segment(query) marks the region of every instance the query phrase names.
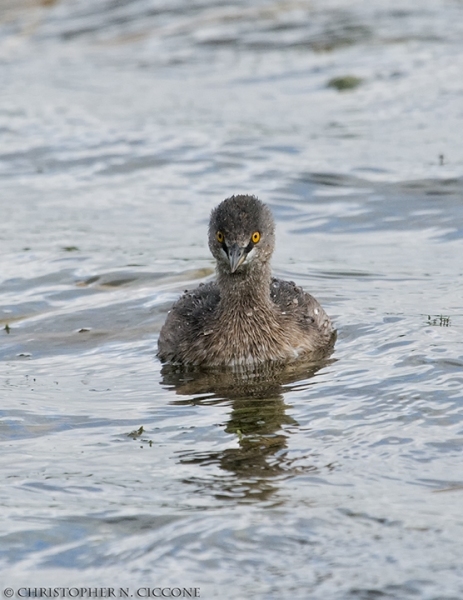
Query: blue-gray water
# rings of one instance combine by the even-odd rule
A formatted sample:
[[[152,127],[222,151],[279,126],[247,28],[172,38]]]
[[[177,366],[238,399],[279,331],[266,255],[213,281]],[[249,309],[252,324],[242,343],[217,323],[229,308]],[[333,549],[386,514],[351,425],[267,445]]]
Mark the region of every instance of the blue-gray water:
[[[463,3],[459,0],[246,1],[192,0],[58,1],[0,0],[0,476],[0,558],[2,587],[103,586],[201,588],[201,597],[339,600],[393,599],[460,600],[463,596],[463,31]],[[248,393],[228,382],[165,375],[155,355],[158,332],[170,305],[181,291],[213,276],[213,265],[205,242],[210,208],[232,193],[254,193],[271,206],[278,224],[274,272],[311,290],[335,321],[339,336],[331,362],[278,383],[262,382]],[[341,92],[329,82],[351,75],[358,86]]]

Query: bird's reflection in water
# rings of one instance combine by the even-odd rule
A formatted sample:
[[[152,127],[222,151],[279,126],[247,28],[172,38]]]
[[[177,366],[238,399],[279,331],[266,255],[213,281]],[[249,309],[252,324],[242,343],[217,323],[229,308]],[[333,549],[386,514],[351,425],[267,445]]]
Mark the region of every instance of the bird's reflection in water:
[[[187,451],[180,454],[180,460],[183,464],[218,465],[223,471],[219,477],[193,477],[185,481],[214,494],[216,498],[233,498],[246,502],[255,501],[279,503],[274,496],[278,489],[278,480],[301,472],[316,471],[316,467],[305,466],[304,468],[293,465],[287,450],[288,433],[284,431],[284,426],[298,426],[297,422],[285,412],[288,407],[284,400],[284,392],[304,388],[315,383],[314,375],[331,361],[325,358],[315,362],[294,364],[282,366],[268,365],[239,370],[223,369],[186,371],[170,365],[163,366],[161,384],[181,395],[189,396],[189,399],[174,401],[175,405],[209,405],[227,402],[231,404],[231,413],[225,428],[226,433],[235,435],[239,446],[221,451]]]

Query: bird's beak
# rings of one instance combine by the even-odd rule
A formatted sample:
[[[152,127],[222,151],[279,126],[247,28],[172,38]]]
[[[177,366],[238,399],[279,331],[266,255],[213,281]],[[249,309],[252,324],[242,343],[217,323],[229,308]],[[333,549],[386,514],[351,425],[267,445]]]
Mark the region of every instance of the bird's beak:
[[[248,253],[246,247],[241,247],[235,243],[229,248],[228,253],[228,258],[230,263],[231,273],[234,273],[245,260]]]

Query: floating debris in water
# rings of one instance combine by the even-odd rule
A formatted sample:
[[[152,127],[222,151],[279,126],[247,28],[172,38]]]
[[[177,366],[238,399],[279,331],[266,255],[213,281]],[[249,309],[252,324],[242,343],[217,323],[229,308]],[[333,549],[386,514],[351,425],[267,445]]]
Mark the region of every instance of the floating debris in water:
[[[144,429],[143,426],[140,426],[140,428],[131,432],[126,436],[131,437],[134,439],[135,439],[140,436],[144,433]]]
[[[439,315],[435,316],[428,315],[427,320],[427,324],[433,326],[447,327],[451,325],[450,317],[448,316]]]
[[[138,440],[144,444],[148,444],[150,448],[151,447],[153,446],[153,441],[150,439],[143,438],[139,439],[142,434],[144,433],[144,427],[140,425],[140,428],[131,432],[126,437],[130,437],[134,440]],[[140,445],[140,448],[144,448],[144,445]]]

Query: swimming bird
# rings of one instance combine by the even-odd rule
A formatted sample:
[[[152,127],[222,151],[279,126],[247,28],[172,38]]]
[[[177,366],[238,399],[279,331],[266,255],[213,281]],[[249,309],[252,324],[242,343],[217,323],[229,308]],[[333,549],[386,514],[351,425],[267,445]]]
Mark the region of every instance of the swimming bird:
[[[158,355],[161,361],[180,365],[212,367],[216,366],[245,367],[270,362],[284,363],[323,354],[331,349],[335,338],[335,331],[331,321],[316,299],[293,282],[272,278],[270,260],[275,246],[275,224],[270,208],[253,195],[236,195],[223,200],[211,213],[209,225],[209,248],[216,261],[217,279],[182,295],[171,309],[161,330],[158,343]]]

